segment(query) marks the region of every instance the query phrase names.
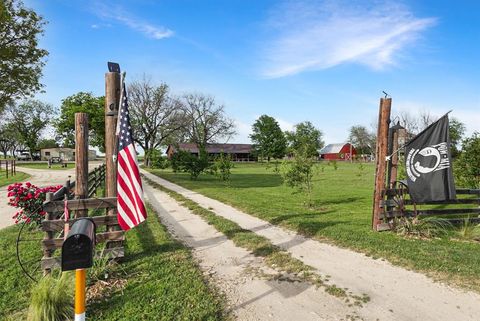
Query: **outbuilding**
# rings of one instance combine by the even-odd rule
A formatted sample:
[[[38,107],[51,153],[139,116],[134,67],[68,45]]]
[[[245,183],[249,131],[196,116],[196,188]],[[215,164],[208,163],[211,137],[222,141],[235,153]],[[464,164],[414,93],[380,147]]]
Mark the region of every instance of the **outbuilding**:
[[[224,154],[230,155],[233,161],[256,161],[257,157],[252,154],[253,148],[251,144],[209,144],[206,146],[206,150],[210,157],[215,157],[223,153]],[[193,143],[181,143],[177,145],[179,146],[169,145],[166,151],[167,157],[170,158],[176,153],[177,149],[187,151],[194,155],[198,156],[199,152],[197,145]]]
[[[331,160],[350,160],[355,157],[357,153],[355,148],[349,143],[340,143],[336,144],[330,144],[326,146],[322,149],[319,152],[320,159]]]

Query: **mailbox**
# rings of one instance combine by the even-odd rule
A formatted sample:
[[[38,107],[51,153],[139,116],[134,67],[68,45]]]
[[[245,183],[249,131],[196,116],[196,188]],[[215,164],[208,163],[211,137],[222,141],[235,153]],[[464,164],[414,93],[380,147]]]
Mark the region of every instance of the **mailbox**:
[[[95,239],[96,227],[94,221],[88,218],[82,218],[75,222],[72,226],[62,246],[61,261],[62,272],[63,271],[87,268],[91,267],[93,264],[93,260],[95,244]]]

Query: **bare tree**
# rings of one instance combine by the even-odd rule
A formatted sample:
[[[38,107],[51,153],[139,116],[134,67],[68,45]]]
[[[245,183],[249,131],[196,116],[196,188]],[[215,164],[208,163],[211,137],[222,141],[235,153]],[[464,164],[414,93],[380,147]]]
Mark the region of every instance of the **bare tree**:
[[[183,96],[183,107],[185,114],[185,121],[184,134],[185,138],[194,143],[198,146],[200,150],[205,150],[207,144],[217,142],[222,139],[226,141],[235,134],[235,128],[234,121],[226,116],[223,105],[216,103],[214,97],[196,93],[190,93]]]
[[[167,84],[163,83],[158,86],[152,85],[151,80],[145,76],[141,80],[133,82],[128,88],[130,116],[134,133],[134,140],[145,151],[145,157],[144,161],[145,165],[149,165],[152,151],[164,145],[167,139],[178,131],[183,127],[184,111],[178,99],[172,98],[169,94],[169,89]]]
[[[355,125],[350,128],[349,141],[354,145],[357,150],[358,154],[372,154],[375,152],[376,136],[374,133],[369,132],[365,126],[359,125]]]

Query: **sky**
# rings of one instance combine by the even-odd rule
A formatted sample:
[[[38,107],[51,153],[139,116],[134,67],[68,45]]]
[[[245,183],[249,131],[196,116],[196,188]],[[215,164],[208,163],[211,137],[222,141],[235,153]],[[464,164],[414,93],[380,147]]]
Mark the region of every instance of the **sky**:
[[[229,142],[248,143],[252,124],[262,113],[274,117],[283,130],[292,130],[294,125],[303,121],[309,121],[322,131],[326,143],[347,142],[350,126],[363,125],[369,128],[377,121],[379,100],[385,90],[392,98],[392,115],[407,111],[416,116],[423,111],[439,117],[453,108],[451,115],[466,124],[468,135],[480,130],[480,0],[377,1],[347,0],[328,1],[182,0],[91,1],[87,0],[24,0],[26,6],[32,8],[49,22],[39,45],[50,52],[44,71],[45,92],[36,97],[59,108],[62,99],[83,90],[104,96],[104,75],[107,70],[107,61],[118,62],[127,75],[126,82],[148,75],[156,85],[165,82],[170,86],[172,94],[179,95],[189,92],[198,92],[214,96],[217,102],[224,105],[228,116],[235,120],[238,135]]]

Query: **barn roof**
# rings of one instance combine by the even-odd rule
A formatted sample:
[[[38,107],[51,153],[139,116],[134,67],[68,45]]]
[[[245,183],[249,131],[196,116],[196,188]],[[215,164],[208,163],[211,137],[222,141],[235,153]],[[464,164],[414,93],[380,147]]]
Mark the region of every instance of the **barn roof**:
[[[208,144],[206,147],[208,153],[212,153],[214,154],[222,152],[226,154],[230,154],[251,153],[252,151],[252,144]],[[198,148],[196,144],[192,143],[182,143],[178,145],[178,149],[188,151],[192,153],[198,153]],[[176,149],[171,145],[167,148],[173,148],[174,151]]]
[[[327,154],[336,153],[340,153],[341,149],[346,145],[348,145],[348,143],[338,143],[336,144],[329,144],[319,151],[319,154]]]

